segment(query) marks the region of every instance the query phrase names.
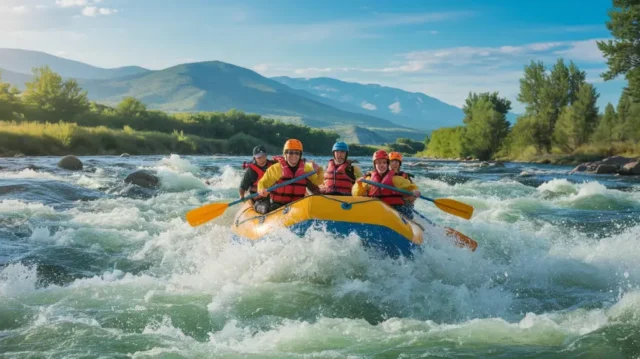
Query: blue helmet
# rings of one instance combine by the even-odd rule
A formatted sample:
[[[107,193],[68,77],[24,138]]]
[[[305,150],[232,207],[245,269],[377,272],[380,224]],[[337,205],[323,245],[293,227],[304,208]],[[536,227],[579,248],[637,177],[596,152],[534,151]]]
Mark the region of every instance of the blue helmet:
[[[337,142],[333,145],[332,152],[337,151],[342,151],[349,152],[349,148],[346,142]]]

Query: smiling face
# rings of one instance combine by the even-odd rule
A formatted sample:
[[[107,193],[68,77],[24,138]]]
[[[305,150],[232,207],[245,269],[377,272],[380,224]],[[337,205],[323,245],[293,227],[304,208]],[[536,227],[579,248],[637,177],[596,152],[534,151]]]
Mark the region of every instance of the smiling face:
[[[386,172],[388,168],[388,160],[384,159],[379,159],[374,161],[374,165],[376,169],[377,172],[382,173]]]
[[[287,150],[285,153],[285,159],[289,165],[289,166],[293,166],[292,167],[297,165],[300,159],[301,155],[301,151],[291,150]]]
[[[392,160],[391,162],[390,160],[390,166],[389,164],[390,169],[395,170],[393,171],[398,171],[400,167],[400,161],[396,160]]]
[[[334,162],[339,165],[340,164],[344,163],[347,154],[346,151],[334,151]]]

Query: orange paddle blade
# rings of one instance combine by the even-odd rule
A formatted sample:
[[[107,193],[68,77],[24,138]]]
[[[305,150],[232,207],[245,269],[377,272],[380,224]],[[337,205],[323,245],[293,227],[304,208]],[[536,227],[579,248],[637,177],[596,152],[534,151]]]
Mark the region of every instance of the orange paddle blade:
[[[436,199],[432,202],[440,209],[448,213],[462,218],[469,219],[472,217],[474,209],[473,207],[464,203],[452,199],[443,198],[439,199]]]
[[[186,217],[189,224],[194,227],[211,220],[223,214],[230,205],[227,203],[211,203],[187,212]]]
[[[456,244],[460,247],[466,247],[470,248],[472,252],[476,250],[478,243],[474,240],[463,234],[449,227],[445,227],[446,229],[447,235],[454,237],[455,237],[456,241]]]

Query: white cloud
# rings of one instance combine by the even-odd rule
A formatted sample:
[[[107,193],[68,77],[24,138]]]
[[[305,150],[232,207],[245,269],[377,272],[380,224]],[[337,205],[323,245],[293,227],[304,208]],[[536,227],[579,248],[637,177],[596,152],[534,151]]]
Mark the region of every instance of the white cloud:
[[[365,101],[364,100],[361,104],[361,107],[368,110],[375,110],[378,108],[373,104],[369,103]]]
[[[117,10],[116,9],[106,8],[100,8],[93,6],[86,6],[88,7],[84,7],[82,11],[82,15],[89,17],[94,17],[100,15],[111,15],[117,12]]]
[[[56,0],[55,2],[57,6],[65,8],[66,7],[80,7],[88,5],[88,1],[86,0]]]
[[[266,72],[269,68],[270,67],[266,64],[259,64],[252,67],[252,68],[255,72],[262,73]]]
[[[116,13],[117,11],[116,9],[106,8],[100,8],[99,11],[100,14],[103,15],[110,15]]]
[[[94,17],[98,15],[99,12],[97,7],[91,6],[86,6],[88,7],[84,7],[82,11],[82,15],[90,17]]]
[[[392,112],[396,114],[400,113],[402,111],[401,106],[399,101],[397,101],[388,106],[388,107],[391,111]]]
[[[542,42],[514,45],[508,44],[492,47],[462,47],[440,48],[411,52],[390,57],[392,61],[387,66],[373,67],[342,67],[338,66],[289,69],[288,74],[294,73],[308,77],[328,76],[360,83],[375,83],[415,92],[420,92],[457,106],[462,106],[469,92],[497,91],[512,101],[512,106],[515,112],[523,112],[523,105],[516,101],[519,90],[519,80],[523,74],[523,67],[532,61],[542,61],[549,68],[561,57],[567,62],[572,61],[587,73],[587,80],[593,83],[603,82],[599,76],[606,68],[606,64],[596,44],[597,38],[587,40]],[[388,108],[395,113],[402,110],[399,104]]]
[[[23,5],[19,6],[16,6],[12,7],[12,12],[19,14],[24,14],[29,12],[29,8],[27,6]]]

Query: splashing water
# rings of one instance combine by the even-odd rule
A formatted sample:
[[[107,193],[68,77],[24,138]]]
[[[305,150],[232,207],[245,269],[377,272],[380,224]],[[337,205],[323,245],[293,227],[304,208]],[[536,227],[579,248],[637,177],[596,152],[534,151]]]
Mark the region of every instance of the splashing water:
[[[235,199],[242,172],[242,157],[185,157],[175,156],[91,157],[81,173],[57,169],[54,158],[8,159],[0,179],[0,357],[15,358],[41,357],[60,358],[89,357],[176,358],[386,358],[455,357],[627,358],[640,356],[640,265],[640,180],[633,178],[570,176],[568,168],[545,165],[511,164],[501,169],[480,168],[454,162],[438,162],[426,168],[410,168],[422,192],[434,198],[449,197],[475,206],[475,215],[469,222],[442,212],[427,201],[418,201],[416,209],[438,225],[453,227],[479,242],[476,253],[457,248],[438,232],[428,233],[425,248],[411,259],[378,257],[364,249],[357,235],[339,237],[318,229],[310,229],[302,239],[285,230],[277,230],[265,240],[247,246],[232,241],[230,227],[235,207],[216,220],[193,229],[184,221],[184,213],[209,201]],[[152,170],[160,178],[161,187],[143,192],[123,183],[124,176],[138,169]]]

